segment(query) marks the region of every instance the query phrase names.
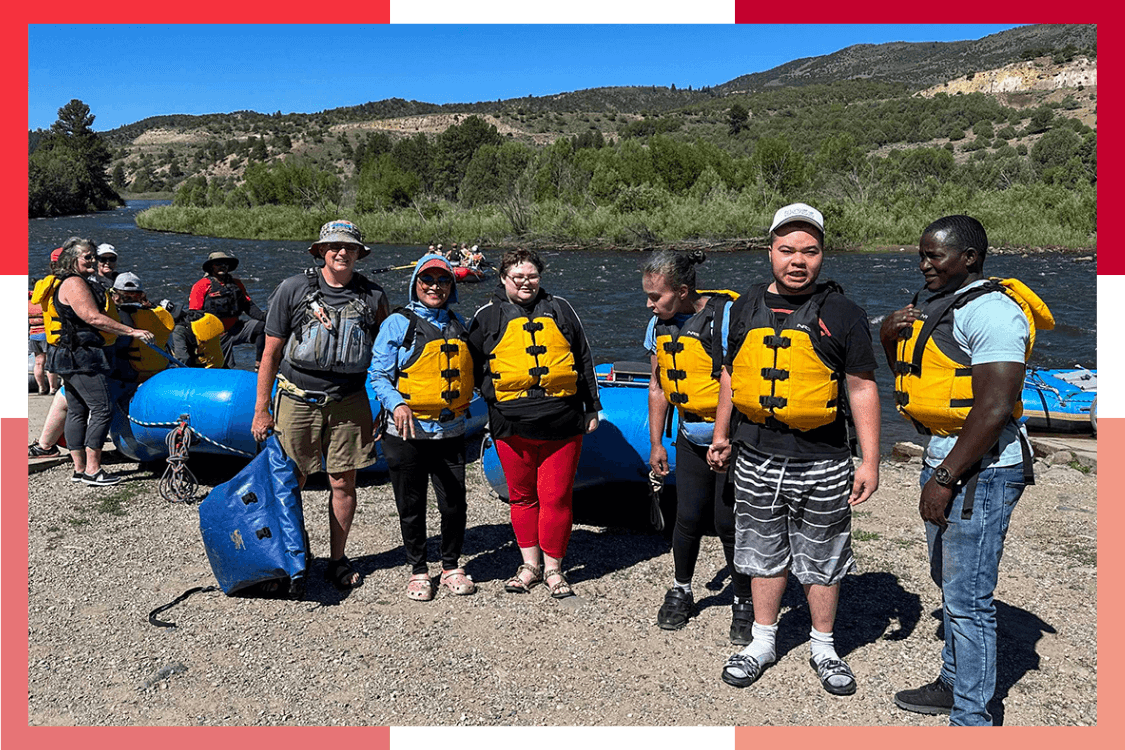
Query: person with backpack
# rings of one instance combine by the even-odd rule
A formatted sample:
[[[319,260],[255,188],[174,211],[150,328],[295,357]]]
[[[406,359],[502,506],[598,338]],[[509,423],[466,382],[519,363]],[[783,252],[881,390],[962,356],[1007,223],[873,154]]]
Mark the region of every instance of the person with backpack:
[[[342,591],[359,586],[362,579],[344,552],[356,508],[356,471],[376,462],[374,425],[366,389],[367,374],[378,329],[389,313],[384,289],[355,270],[356,262],[370,253],[357,226],[348,220],[333,220],[322,226],[318,240],[309,245],[309,253],[323,263],[283,280],[271,295],[265,329],[265,345],[258,374],[255,412],[251,427],[252,436],[261,443],[276,429],[282,449],[297,465],[301,489],[309,475],[324,470],[328,475],[330,489],[329,512],[330,550],[326,579]],[[272,398],[276,379],[278,397]]]
[[[239,264],[239,259],[222,251],[213,251],[201,265],[206,275],[195,283],[190,291],[188,309],[213,315],[223,322],[224,329],[220,341],[223,353],[224,367],[234,366],[234,346],[241,344],[253,344],[255,348],[255,368],[259,366],[265,342],[264,333],[266,315],[251,299],[242,281],[231,274]]]

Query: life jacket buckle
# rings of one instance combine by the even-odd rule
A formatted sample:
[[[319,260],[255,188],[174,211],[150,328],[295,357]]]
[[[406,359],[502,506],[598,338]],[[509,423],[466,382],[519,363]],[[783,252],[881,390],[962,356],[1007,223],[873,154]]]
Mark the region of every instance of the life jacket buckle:
[[[787,380],[789,376],[789,371],[787,370],[774,368],[762,368],[761,374],[764,379],[771,380]]]
[[[790,337],[778,335],[768,335],[764,337],[763,342],[765,346],[775,349],[780,348],[789,348],[791,343]]]
[[[686,379],[688,376],[686,370],[678,369],[668,369],[666,372],[667,378],[672,382]]]
[[[547,353],[547,347],[544,345],[533,345],[526,347],[526,351],[529,355],[536,356]]]
[[[767,409],[777,409],[784,408],[787,404],[787,398],[776,396],[760,396],[760,402],[763,407]]]
[[[664,343],[663,348],[666,353],[674,354],[682,352],[684,349],[684,343],[677,341],[669,341]]]
[[[688,395],[681,393],[672,393],[668,395],[668,399],[670,403],[677,405],[682,405],[688,403]]]
[[[537,332],[543,330],[544,326],[542,322],[534,321],[530,321],[525,323],[523,327],[525,331],[532,332],[532,333]]]

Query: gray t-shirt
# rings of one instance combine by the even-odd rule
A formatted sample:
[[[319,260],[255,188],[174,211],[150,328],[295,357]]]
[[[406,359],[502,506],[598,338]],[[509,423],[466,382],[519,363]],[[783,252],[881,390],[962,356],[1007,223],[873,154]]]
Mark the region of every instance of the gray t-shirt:
[[[283,280],[270,296],[265,326],[265,334],[288,340],[291,334],[301,327],[309,310],[303,301],[310,289],[306,275],[302,273]],[[299,369],[283,357],[279,369],[280,374],[301,389],[327,392],[338,399],[365,389],[366,371],[348,374],[322,370]],[[370,332],[372,341],[377,333],[378,325],[389,314],[387,298],[379,285],[356,273],[346,286],[337,288],[329,285],[318,267],[315,274],[322,301],[327,306],[338,308],[361,296],[366,296],[368,305],[376,312],[376,329]]]

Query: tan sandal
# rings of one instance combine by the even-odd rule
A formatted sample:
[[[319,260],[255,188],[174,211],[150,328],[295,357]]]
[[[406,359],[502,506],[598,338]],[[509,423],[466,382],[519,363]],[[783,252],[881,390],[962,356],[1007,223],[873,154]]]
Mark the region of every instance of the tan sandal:
[[[433,599],[435,595],[435,591],[433,581],[427,572],[423,574],[415,574],[410,577],[406,590],[408,598],[417,601],[429,601]]]
[[[567,598],[575,595],[569,583],[560,569],[544,570],[544,582],[553,577],[558,579],[554,585],[546,584],[551,596],[557,599]]]
[[[516,574],[505,583],[505,591],[512,593],[528,593],[532,587],[543,581],[542,574],[542,568],[525,563],[518,567]],[[520,576],[525,572],[530,573],[532,578],[526,580]]]
[[[466,574],[463,568],[458,568],[451,570],[442,572],[440,578],[440,585],[455,595],[470,595],[476,592],[477,588],[471,577]]]

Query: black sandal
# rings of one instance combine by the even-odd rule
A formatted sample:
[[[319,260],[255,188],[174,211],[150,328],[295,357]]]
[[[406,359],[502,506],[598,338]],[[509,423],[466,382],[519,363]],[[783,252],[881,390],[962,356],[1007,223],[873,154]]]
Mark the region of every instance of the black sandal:
[[[346,591],[361,586],[362,578],[358,577],[353,584],[352,577],[358,575],[347,556],[343,555],[337,560],[329,559],[325,575],[326,579],[330,582],[340,591]]]
[[[754,657],[738,653],[729,657],[724,666],[721,674],[721,678],[723,682],[734,687],[743,688],[750,686],[759,678],[764,668]],[[742,673],[737,675],[736,670]]]
[[[846,663],[839,659],[825,658],[819,664],[811,657],[809,661],[811,667],[815,670],[820,681],[825,690],[831,694],[839,696],[845,696],[855,694],[857,687],[855,676]],[[834,685],[829,679],[836,676],[848,678],[843,685]]]

